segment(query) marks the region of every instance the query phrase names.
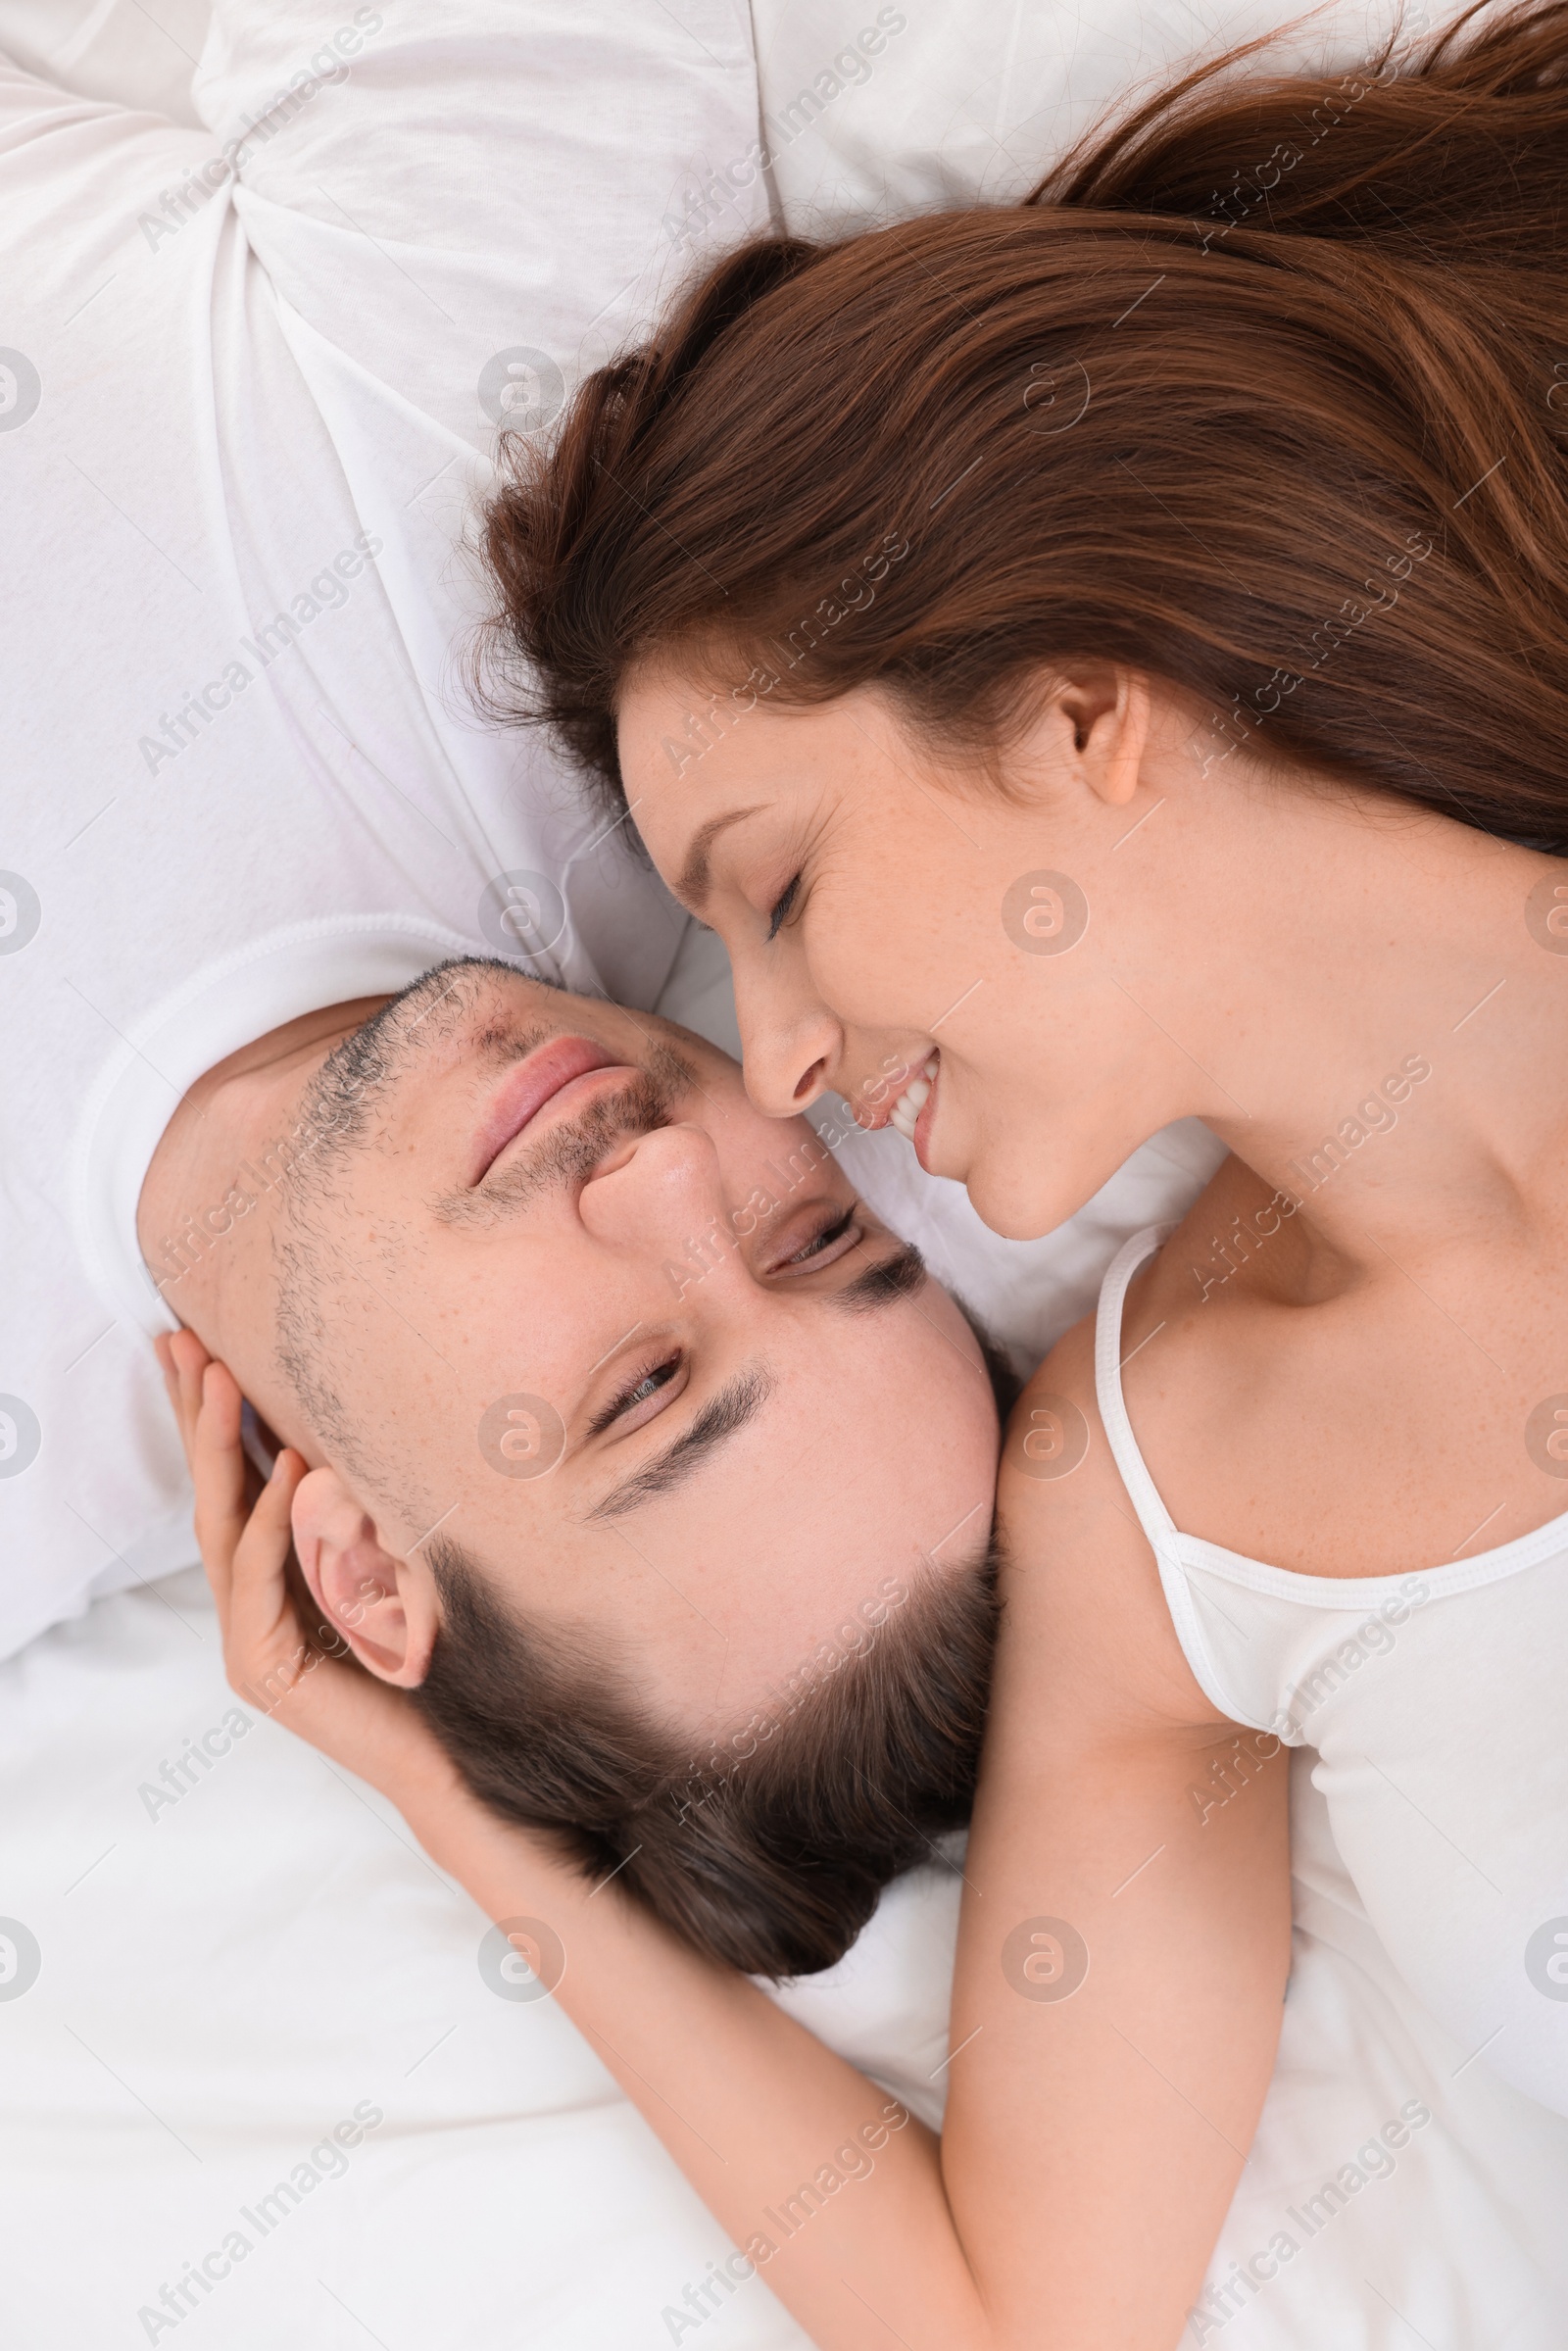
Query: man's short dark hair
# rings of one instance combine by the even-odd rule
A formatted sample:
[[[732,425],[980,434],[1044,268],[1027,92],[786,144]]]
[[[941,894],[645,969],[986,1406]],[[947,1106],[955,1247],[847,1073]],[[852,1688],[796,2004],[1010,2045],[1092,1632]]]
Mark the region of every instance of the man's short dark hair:
[[[966,1823],[972,1804],[999,1611],[996,1554],[964,1569],[931,1567],[907,1585],[892,1578],[748,1726],[699,1758],[587,1641],[518,1621],[473,1559],[439,1537],[428,1547],[443,1613],[429,1670],[416,1701],[475,1792],[499,1814],[540,1831],[597,1880],[611,1875],[697,1949],[742,1971],[783,1980],[836,1963],[870,1917],[882,1888],[898,1874],[931,1857],[936,1837]]]

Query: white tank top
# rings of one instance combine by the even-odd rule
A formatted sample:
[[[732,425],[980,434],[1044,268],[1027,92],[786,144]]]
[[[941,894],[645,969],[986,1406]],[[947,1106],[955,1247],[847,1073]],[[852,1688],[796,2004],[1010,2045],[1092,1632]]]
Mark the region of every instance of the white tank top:
[[[1281,1570],[1177,1530],[1157,1493],[1131,1431],[1121,1385],[1123,1300],[1129,1280],[1172,1229],[1155,1226],[1130,1240],[1108,1269],[1100,1298],[1096,1348],[1097,1397],[1113,1457],[1154,1555],[1177,1635],[1198,1683],[1223,1716],[1314,1751],[1313,1780],[1327,1801],[1334,1837],[1371,1922],[1412,1992],[1472,2056],[1560,2114],[1568,2104],[1568,1513],[1513,1542],[1475,1556],[1397,1576],[1324,1578]],[[1206,1818],[1226,1795],[1225,1775],[1194,1787],[1194,1804]]]

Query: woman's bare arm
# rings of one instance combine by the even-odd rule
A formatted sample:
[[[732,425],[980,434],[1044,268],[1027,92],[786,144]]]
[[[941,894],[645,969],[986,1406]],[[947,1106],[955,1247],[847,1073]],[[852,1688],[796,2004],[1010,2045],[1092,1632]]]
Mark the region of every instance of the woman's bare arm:
[[[237,1390],[220,1366],[203,1373],[181,1337],[174,1390],[197,1470],[199,1534],[223,1621],[230,1680],[391,1796],[436,1861],[550,1968],[547,1929],[565,1957],[556,1995],[719,2220],[823,2351],[901,2343],[915,2351],[1170,2351],[1218,2227],[1267,2082],[1289,1941],[1279,1767],[1200,1825],[1187,1786],[1206,1778],[1217,1726],[1201,1724],[1160,1641],[1171,1638],[1148,1555],[1108,1525],[1095,1453],[1063,1488],[1007,1494],[1014,1550],[994,1725],[966,1884],[955,2004],[949,2124],[941,2140],[743,1979],[699,1957],[608,1883],[595,1890],[538,1839],[499,1820],[473,1798],[402,1695],[329,1659],[311,1666],[283,1581],[290,1496],[304,1466],[288,1455],[251,1517],[244,1512]],[[1052,1998],[1053,1934],[1037,1920],[1066,1920],[1087,1941],[1089,1974],[1067,1998]],[[1054,1357],[1047,1375],[1060,1390],[1072,1366]]]
[[[1006,1617],[969,1854],[952,2024],[953,2059],[943,2145],[951,2206],[973,2273],[984,2280],[998,2341],[1126,2351],[1168,2351],[1178,2340],[1241,2173],[1272,2073],[1291,1949],[1287,1759],[1278,1742],[1216,1716],[1183,1659],[1151,1552],[1111,1460],[1095,1403],[1092,1330],[1084,1325],[1057,1347],[1019,1402],[998,1496],[1010,1553]],[[1090,1452],[1068,1477],[1030,1477],[1020,1441],[1040,1394],[1066,1395],[1090,1424]]]

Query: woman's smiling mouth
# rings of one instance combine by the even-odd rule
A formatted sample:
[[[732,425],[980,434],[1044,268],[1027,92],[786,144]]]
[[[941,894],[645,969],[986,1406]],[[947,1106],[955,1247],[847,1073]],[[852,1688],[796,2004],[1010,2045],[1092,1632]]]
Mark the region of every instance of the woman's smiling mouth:
[[[892,1105],[889,1121],[915,1149],[923,1166],[925,1162],[923,1146],[928,1136],[941,1053],[934,1052],[924,1063],[922,1071],[911,1077]]]

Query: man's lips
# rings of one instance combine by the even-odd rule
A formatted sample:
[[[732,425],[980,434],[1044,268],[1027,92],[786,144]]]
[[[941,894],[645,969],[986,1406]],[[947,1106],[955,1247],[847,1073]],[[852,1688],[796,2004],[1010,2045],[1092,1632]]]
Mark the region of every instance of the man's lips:
[[[472,1148],[469,1186],[479,1183],[499,1156],[549,1104],[579,1080],[609,1069],[637,1074],[606,1048],[581,1036],[553,1037],[509,1070],[489,1103]]]

